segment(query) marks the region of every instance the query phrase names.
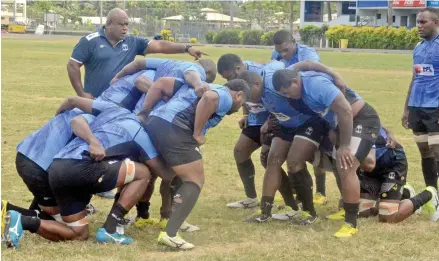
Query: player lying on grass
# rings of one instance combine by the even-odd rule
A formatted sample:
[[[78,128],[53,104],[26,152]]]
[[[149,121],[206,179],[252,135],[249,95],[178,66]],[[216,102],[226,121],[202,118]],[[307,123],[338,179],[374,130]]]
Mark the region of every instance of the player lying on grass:
[[[173,248],[190,249],[195,246],[185,241],[177,233],[178,229],[190,213],[197,201],[204,183],[204,172],[202,156],[199,147],[206,142],[205,134],[208,129],[217,126],[224,116],[237,112],[247,100],[250,92],[248,85],[242,80],[229,81],[225,86],[210,84],[210,90],[204,93],[200,100],[195,91],[186,84],[175,91],[175,78],[163,78],[158,80],[150,90],[146,98],[144,109],[151,109],[163,96],[172,97],[167,103],[152,111],[145,126],[155,147],[166,162],[183,182],[176,192],[174,199],[174,209],[165,230],[161,232],[158,238],[159,243]],[[160,86],[162,88],[154,88]]]

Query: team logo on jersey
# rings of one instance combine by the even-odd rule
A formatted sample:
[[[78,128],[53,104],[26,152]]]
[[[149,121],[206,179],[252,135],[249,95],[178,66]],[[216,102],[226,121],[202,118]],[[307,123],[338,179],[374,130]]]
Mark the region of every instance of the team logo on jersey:
[[[126,44],[122,44],[122,50],[124,51],[128,51],[128,45]]]
[[[313,128],[312,127],[308,127],[305,132],[306,134],[306,135],[310,136],[313,132]]]
[[[357,125],[355,129],[355,132],[359,134],[363,133],[362,132],[362,125]]]
[[[427,76],[434,76],[434,68],[432,64],[415,64],[413,68],[414,68],[414,72],[416,75]]]
[[[286,121],[290,120],[290,117],[282,113],[277,113],[273,112],[273,113],[278,120],[284,122],[282,121]]]
[[[394,180],[395,178],[395,172],[390,172],[389,175],[389,179]]]

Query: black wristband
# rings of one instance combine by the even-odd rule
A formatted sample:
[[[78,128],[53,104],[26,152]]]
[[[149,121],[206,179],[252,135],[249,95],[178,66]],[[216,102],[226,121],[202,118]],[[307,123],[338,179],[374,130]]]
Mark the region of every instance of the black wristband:
[[[188,53],[189,52],[189,48],[193,47],[190,45],[186,45],[185,49],[185,53]]]

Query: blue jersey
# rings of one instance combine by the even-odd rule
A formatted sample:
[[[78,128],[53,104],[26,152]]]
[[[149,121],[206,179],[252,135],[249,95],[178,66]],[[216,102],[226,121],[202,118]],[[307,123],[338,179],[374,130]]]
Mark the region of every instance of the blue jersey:
[[[198,64],[190,62],[155,58],[146,58],[146,69],[156,70],[156,74],[154,80],[154,81],[160,78],[165,77],[172,77],[182,82],[185,82],[184,77],[185,73],[192,71],[198,72],[200,75],[201,81],[206,81],[206,74],[204,68]]]
[[[439,108],[439,35],[436,38],[430,41],[422,40],[415,48],[413,52],[413,68],[414,78],[408,104],[408,106],[414,107]]]
[[[245,106],[249,112],[248,119],[248,126],[262,126],[265,122],[269,116],[269,112],[265,108],[263,104],[261,99],[259,102],[255,103],[250,102],[246,102]],[[273,71],[284,69],[284,65],[282,63],[275,61],[270,62],[264,65],[255,63],[250,61],[243,62],[247,65],[247,71],[255,72],[264,77],[264,70]]]
[[[102,145],[106,152],[106,159],[123,159],[129,157],[136,157],[142,162],[159,156],[148,135],[136,115],[130,111],[120,107],[112,103],[99,101],[93,101],[93,114],[98,117],[90,124],[90,128],[96,138]],[[77,137],[64,147],[55,157],[57,159],[91,159],[89,153],[89,146],[87,142],[82,139]]]
[[[295,52],[293,55],[291,59],[287,60],[283,59],[277,51],[273,51],[271,59],[279,61],[285,64],[285,67],[288,67],[299,62],[309,60],[320,62],[320,59],[315,49],[312,48],[305,45],[302,45],[297,43]]]
[[[277,91],[275,89],[273,85],[273,75],[275,70],[266,69],[263,76],[264,88],[262,98],[263,104],[266,110],[273,114],[276,118],[279,124],[284,127],[289,128],[296,128],[301,126],[310,119],[314,117],[318,117],[318,114],[311,110],[301,99],[297,100],[289,99],[283,96]]]
[[[94,97],[98,97],[106,89],[107,89],[112,78],[126,65],[133,61],[136,55],[143,55],[149,43],[145,38],[132,36],[127,36],[113,47],[105,35],[104,27],[97,32],[93,33],[81,38],[81,39],[75,47],[71,56],[72,60],[85,66],[84,91],[92,94]]]
[[[132,75],[125,76],[118,80],[114,83],[110,85],[110,87],[101,94],[96,100],[101,101],[112,102],[124,108],[129,110],[133,110],[141,97],[143,93],[135,87],[135,82],[136,78],[140,76],[144,76],[153,82],[155,74],[155,71],[151,70],[147,70],[145,71],[141,71]]]
[[[141,97],[137,103],[133,112],[133,113],[137,114],[141,111],[142,111],[144,103],[146,99],[147,95],[147,93],[144,93]],[[161,100],[154,106],[153,110],[157,109],[157,108],[166,103],[162,100]]]
[[[91,122],[95,118],[91,115],[85,113],[78,109],[73,110],[67,111],[60,114],[50,120],[40,129],[34,132],[24,139],[17,147],[17,151],[24,155],[34,162],[44,170],[47,170],[52,162],[55,155],[71,140],[74,135],[69,122],[76,116],[82,114],[87,121]]]
[[[397,148],[393,149],[386,147],[387,139],[387,132],[382,128],[380,128],[375,144],[376,148],[376,166],[374,171],[378,172],[381,170],[387,170],[391,168],[396,164],[398,164],[402,160],[406,160],[406,156],[403,148]]]
[[[183,85],[166,104],[163,105],[151,112],[150,116],[156,116],[165,120],[181,128],[188,130],[193,131],[195,120],[195,113],[199,100],[200,100],[194,90],[190,87],[186,85]],[[211,90],[217,93],[219,97],[218,107],[215,113],[210,118],[204,127],[202,133],[204,136],[208,129],[216,126],[231,109],[233,101],[228,89],[224,86],[213,84],[209,84]]]

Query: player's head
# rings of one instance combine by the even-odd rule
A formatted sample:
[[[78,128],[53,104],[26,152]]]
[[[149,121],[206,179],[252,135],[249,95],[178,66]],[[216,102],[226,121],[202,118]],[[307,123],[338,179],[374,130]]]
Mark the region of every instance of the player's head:
[[[246,70],[246,66],[245,65],[239,56],[235,54],[223,54],[219,59],[217,64],[218,72],[222,77],[228,81],[232,80],[237,78],[238,74]]]
[[[436,36],[439,31],[439,9],[429,7],[420,10],[417,16],[417,21],[418,33],[420,37],[427,40],[431,40],[432,38]]]
[[[115,8],[111,10],[110,10],[107,16],[106,25],[105,24],[106,33],[107,37],[108,37],[115,40],[123,40],[128,32],[128,25],[129,23],[128,16],[125,11],[119,8]]]
[[[247,83],[250,88],[250,96],[249,101],[255,103],[259,102],[261,98],[263,85],[262,82],[262,78],[258,73],[249,71],[244,71],[238,75],[238,79],[242,79],[243,80]]]
[[[285,30],[280,30],[275,33],[273,37],[273,41],[275,49],[280,55],[283,59],[288,60],[290,60],[294,54],[296,47],[296,42],[295,40],[289,31]]]
[[[208,83],[212,83],[214,82],[216,77],[217,71],[215,63],[211,60],[207,59],[202,59],[197,62],[204,68],[206,75],[206,82]]]
[[[230,91],[232,98],[233,102],[232,107],[228,113],[227,114],[229,115],[234,113],[238,111],[245,103],[249,98],[250,94],[250,89],[248,85],[244,80],[240,79],[235,79],[227,82],[224,86],[228,87]]]
[[[283,96],[293,99],[300,99],[302,94],[302,85],[300,75],[298,71],[294,70],[289,70],[285,69],[283,70],[279,70],[274,73],[273,78],[273,85],[276,91],[277,91]]]

